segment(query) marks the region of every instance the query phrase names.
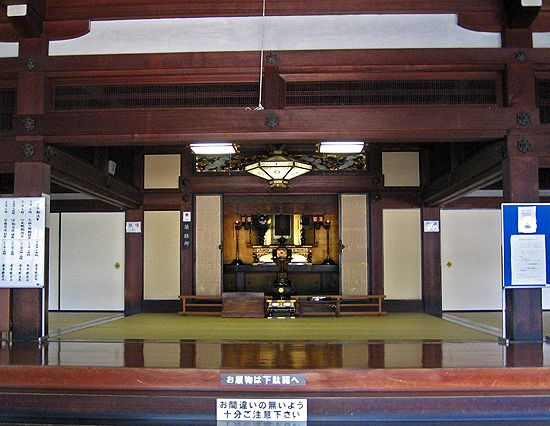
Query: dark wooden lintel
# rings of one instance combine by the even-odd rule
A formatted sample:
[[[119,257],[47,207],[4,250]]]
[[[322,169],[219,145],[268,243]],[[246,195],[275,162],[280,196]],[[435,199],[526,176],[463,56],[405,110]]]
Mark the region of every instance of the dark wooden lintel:
[[[506,21],[505,23],[507,28],[529,28],[535,19],[536,19],[541,8],[540,6],[522,6],[522,0],[504,0],[503,3],[504,9],[506,16]]]
[[[453,201],[465,195],[470,192],[501,180],[502,176],[502,162],[505,156],[505,151],[503,143],[497,142],[481,150],[458,166],[444,175],[436,179],[423,189],[423,203],[427,206],[439,206]]]
[[[342,192],[353,192],[364,193],[383,189],[381,179],[374,183],[372,175],[364,174],[350,174],[340,173],[326,174],[321,175],[311,174],[304,175],[290,181],[290,188],[279,190],[269,190],[267,181],[252,175],[244,175],[232,176],[229,180],[227,175],[213,176],[194,176],[190,181],[190,191],[194,193],[249,194],[270,194],[275,195],[306,194],[332,194]]]
[[[33,38],[40,37],[43,32],[43,21],[42,12],[38,9],[43,9],[42,0],[36,0],[38,1],[21,2],[21,4],[26,4],[26,14],[23,16],[19,16],[9,17],[8,20],[11,24],[17,35],[22,38]],[[38,8],[33,5],[37,4]]]
[[[46,160],[51,167],[51,182],[72,190],[91,195],[100,200],[109,204],[124,208],[136,208],[142,204],[142,196],[140,191],[131,185],[113,176],[111,176],[87,163],[64,152],[51,146],[47,148],[46,156]]]
[[[516,121],[516,109],[490,106],[451,106],[417,107],[400,106],[389,109],[382,107],[356,108],[309,108],[254,111],[239,109],[212,108],[208,109],[177,109],[59,112],[45,114],[44,120],[44,138],[47,143],[103,145],[130,145],[179,144],[198,140],[285,141],[316,140],[322,138],[344,139],[349,138],[368,138],[372,141],[387,140],[414,142],[428,142],[462,140],[493,140],[504,137],[508,129],[520,128]],[[279,123],[273,128],[266,126],[266,116],[276,114]],[[532,117],[538,117],[538,111],[534,109],[529,111]]]

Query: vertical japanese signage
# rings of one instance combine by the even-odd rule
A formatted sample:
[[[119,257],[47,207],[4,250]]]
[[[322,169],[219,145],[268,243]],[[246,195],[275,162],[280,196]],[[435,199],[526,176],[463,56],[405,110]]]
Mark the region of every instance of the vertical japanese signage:
[[[520,204],[504,203],[502,207],[502,222],[503,284],[505,288],[524,287],[542,287],[550,284],[548,258],[550,251],[550,205],[541,203],[535,204]]]
[[[185,211],[182,214],[182,223],[183,221],[182,230],[182,245],[183,249],[192,249],[192,229],[191,216],[191,212]]]
[[[0,274],[0,288],[44,288],[46,218],[47,214],[46,199],[42,197],[24,197],[20,198],[0,198],[0,225],[1,229],[0,252],[1,269]]]

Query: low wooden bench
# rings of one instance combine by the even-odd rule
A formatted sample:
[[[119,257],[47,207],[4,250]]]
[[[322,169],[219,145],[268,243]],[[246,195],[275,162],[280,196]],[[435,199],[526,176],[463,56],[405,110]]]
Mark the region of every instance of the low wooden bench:
[[[294,296],[297,300],[297,311],[299,316],[307,316],[330,315],[336,316],[345,315],[386,315],[382,305],[385,295],[361,295],[357,296],[339,295],[321,296],[305,295],[303,296]]]
[[[178,297],[182,303],[182,309],[178,314],[185,315],[222,315],[222,300],[221,296],[208,296],[186,295],[182,295]]]

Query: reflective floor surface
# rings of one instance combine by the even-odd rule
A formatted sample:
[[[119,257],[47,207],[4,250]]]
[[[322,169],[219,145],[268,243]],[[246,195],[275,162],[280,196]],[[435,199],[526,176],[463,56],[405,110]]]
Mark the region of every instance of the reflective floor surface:
[[[137,340],[115,341],[67,341],[59,340],[40,343],[34,342],[2,341],[0,348],[0,365],[92,366],[117,367],[233,369],[320,369],[333,368],[358,369],[381,368],[494,368],[520,366],[531,367],[550,366],[550,343],[529,343],[504,345],[497,342],[473,341],[466,342],[450,341],[350,342],[227,342],[192,341],[169,342]]]

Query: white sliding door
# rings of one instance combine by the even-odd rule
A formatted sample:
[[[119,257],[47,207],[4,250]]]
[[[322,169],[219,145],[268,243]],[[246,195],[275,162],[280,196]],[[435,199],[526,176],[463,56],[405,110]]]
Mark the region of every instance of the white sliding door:
[[[62,213],[61,217],[60,292],[60,310],[98,310],[115,311],[124,309],[124,245],[125,237],[123,213]]]
[[[60,213],[51,213],[50,216],[49,241],[49,272],[48,287],[49,291],[48,302],[48,310],[59,310],[59,273],[60,251],[60,232],[59,228],[60,220]]]
[[[441,219],[442,305],[443,310],[501,310],[501,215],[500,210],[441,210]]]

